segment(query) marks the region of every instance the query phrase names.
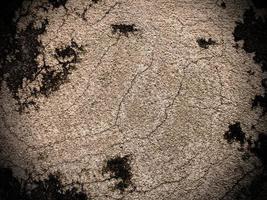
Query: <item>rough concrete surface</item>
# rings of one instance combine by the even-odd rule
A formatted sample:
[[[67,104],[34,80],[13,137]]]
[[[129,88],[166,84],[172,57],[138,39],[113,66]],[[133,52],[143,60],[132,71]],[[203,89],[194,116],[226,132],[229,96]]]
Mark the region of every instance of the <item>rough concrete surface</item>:
[[[251,103],[254,97],[264,92],[261,83],[265,75],[258,63],[253,60],[254,52],[248,53],[241,48],[244,41],[235,41],[233,33],[237,21],[242,21],[244,12],[253,4],[242,0],[227,0],[223,2],[211,0],[115,0],[88,0],[48,1],[24,1],[14,20],[17,22],[14,43],[20,54],[15,51],[7,52],[7,60],[1,78],[1,92],[0,147],[1,165],[12,169],[16,177],[24,179],[30,174],[36,180],[43,180],[50,174],[60,173],[60,179],[65,188],[74,185],[81,189],[92,199],[198,199],[236,199],[241,189],[250,184],[251,180],[262,172],[262,162],[256,155],[250,152],[250,141],[257,140],[257,133],[266,131],[265,116],[259,106],[253,109]]]

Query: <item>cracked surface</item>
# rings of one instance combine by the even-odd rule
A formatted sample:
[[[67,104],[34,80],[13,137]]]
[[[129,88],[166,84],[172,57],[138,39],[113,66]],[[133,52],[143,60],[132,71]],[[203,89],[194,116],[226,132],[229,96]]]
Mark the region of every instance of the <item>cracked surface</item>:
[[[262,164],[259,159],[252,155],[247,162],[242,158],[243,152],[238,150],[238,143],[228,144],[224,137],[230,126],[238,122],[244,132],[252,138],[256,137],[254,126],[257,131],[266,131],[266,125],[260,109],[251,109],[252,98],[262,93],[261,83],[263,78],[261,68],[254,62],[252,54],[247,54],[242,48],[236,48],[233,33],[236,24],[250,4],[242,0],[217,2],[212,0],[195,1],[160,0],[156,1],[97,0],[89,1],[82,0],[52,1],[47,2],[44,0],[25,3],[17,21],[17,35],[34,26],[36,31],[42,29],[43,22],[47,22],[43,31],[34,36],[34,41],[38,41],[38,50],[33,58],[33,71],[29,76],[22,73],[21,81],[14,90],[10,90],[8,77],[15,78],[8,70],[1,79],[0,158],[1,164],[12,168],[18,177],[27,177],[28,172],[37,178],[45,178],[48,174],[60,171],[62,175],[62,181],[66,186],[76,181],[83,185],[83,189],[94,199],[189,199],[234,199],[233,192],[248,184],[250,179],[260,173]],[[108,174],[103,174],[102,170],[109,158],[124,158],[130,155],[127,168],[131,177],[131,187],[126,187]],[[33,101],[38,109],[28,106],[20,112],[20,103]],[[197,38],[206,38],[202,48],[198,42]],[[242,145],[245,138],[239,138]]]

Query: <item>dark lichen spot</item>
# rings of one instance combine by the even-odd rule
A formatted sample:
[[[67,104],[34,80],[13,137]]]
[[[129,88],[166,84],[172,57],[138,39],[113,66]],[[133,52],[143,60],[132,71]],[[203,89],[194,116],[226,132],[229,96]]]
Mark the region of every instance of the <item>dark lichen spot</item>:
[[[135,29],[135,24],[113,24],[111,26],[112,28],[112,32],[113,34],[118,33],[128,37],[129,35],[129,33],[133,33],[139,30],[136,27]]]
[[[128,188],[131,184],[131,180],[132,176],[130,163],[129,156],[126,156],[122,157],[118,156],[114,158],[108,160],[105,167],[104,166],[103,172],[105,173],[109,172],[110,174],[110,178],[113,179],[113,178],[119,181],[116,185],[115,188],[121,191],[122,192],[124,192],[126,188]]]
[[[31,81],[35,80],[35,75],[38,71],[38,63],[35,58],[40,54],[42,49],[42,43],[38,40],[38,36],[45,32],[48,21],[44,20],[40,28],[35,28],[33,23],[29,24],[26,29],[13,35],[10,35],[8,43],[0,58],[0,69],[1,75],[0,81],[5,81],[7,85],[13,96],[17,101],[20,109],[27,107],[35,104],[30,100],[20,101],[20,98],[18,94],[18,91],[23,88],[23,83],[24,79]]]
[[[236,49],[239,49],[239,45],[240,44],[236,43],[232,46]]]
[[[63,6],[65,9],[66,7],[65,6],[68,0],[49,0],[49,3],[55,8],[60,8],[58,7]]]
[[[245,137],[244,134],[241,129],[240,124],[234,126],[236,127],[228,128],[232,130],[231,132],[236,132],[236,134],[230,134],[233,135],[241,135],[237,137],[230,136],[232,137],[229,138],[241,138],[241,144],[244,144],[244,142],[247,142],[247,148],[242,157],[243,161],[248,161],[252,155],[257,156],[262,163],[262,167],[256,167],[259,172],[259,174],[255,176],[253,175],[247,185],[244,186],[244,185],[240,188],[235,190],[236,186],[240,186],[238,180],[238,183],[233,186],[226,194],[225,196],[227,196],[231,193],[234,197],[234,199],[259,199],[257,200],[266,199],[264,196],[266,192],[267,180],[267,153],[266,155],[267,149],[267,134],[265,133],[259,133],[257,139],[253,141],[252,137],[248,137],[245,141]],[[246,178],[248,174],[245,174],[240,180]],[[232,139],[232,141],[234,140],[236,139]]]
[[[251,155],[247,152],[245,152],[242,156],[242,160],[246,161],[249,160],[250,156]]]
[[[257,175],[253,177],[249,184],[243,187],[238,191],[236,193],[237,197],[243,196],[243,198],[235,198],[238,199],[259,199],[257,200],[265,199],[266,195],[267,177],[267,153],[266,155],[267,149],[267,137],[266,133],[259,133],[258,135],[258,139],[254,141],[251,140],[248,144],[249,150],[249,151],[245,153],[249,156],[253,154],[261,160],[262,164],[261,168],[257,170],[261,170],[261,172]]]
[[[258,107],[258,106],[262,107],[262,116],[266,114],[267,112],[267,94],[266,91],[264,95],[256,95],[252,101],[252,108]]]
[[[237,41],[243,40],[244,41],[243,48],[246,52],[251,53],[255,52],[254,61],[262,65],[262,70],[265,71],[267,70],[267,33],[266,35],[267,29],[267,21],[266,23],[267,18],[265,17],[264,19],[261,17],[256,18],[255,13],[251,7],[250,9],[246,10],[243,17],[243,22],[236,22],[236,26],[233,33],[236,42]]]
[[[59,64],[60,68],[56,70],[51,68],[50,66],[44,66],[44,69],[42,73],[42,78],[41,85],[39,93],[48,97],[51,93],[60,89],[60,86],[68,80],[68,77],[75,68],[75,64],[79,61],[77,52],[83,50],[83,48],[79,46],[76,42],[72,41],[71,44],[65,47],[61,48],[56,48],[54,57],[56,58]]]
[[[227,141],[227,142],[231,144],[232,143],[235,141],[239,142],[242,147],[245,142],[245,134],[242,130],[241,125],[240,127],[240,122],[235,122],[237,123],[231,124],[229,126],[229,130],[225,132],[224,137]]]
[[[17,101],[18,109],[20,113],[31,107],[38,109],[38,105],[34,99],[41,95],[45,95],[46,97],[54,91],[58,90],[61,84],[62,84],[67,80],[68,76],[74,68],[74,64],[78,62],[78,52],[82,50],[82,47],[78,46],[73,40],[70,45],[65,48],[57,48],[55,51],[55,57],[59,63],[56,67],[47,65],[44,58],[44,48],[38,37],[46,31],[46,27],[48,23],[48,19],[45,19],[39,28],[36,29],[33,22],[29,23],[25,30],[20,31],[16,31],[16,22],[14,25],[14,32],[9,35],[8,42],[3,43],[4,47],[3,52],[0,56],[0,83],[5,82],[14,99]],[[41,65],[36,59],[38,55],[43,55],[43,62]],[[37,83],[41,87],[31,87],[30,83]]]
[[[96,4],[102,0],[92,0],[93,3]]]
[[[244,42],[243,48],[246,52],[251,53],[255,53],[253,58],[255,62],[261,65],[263,72],[267,71],[267,21],[266,23],[267,18],[265,15],[264,20],[261,16],[257,18],[253,9],[251,8],[246,10],[243,17],[244,18],[243,22],[238,22],[233,33],[234,37],[235,37],[235,41],[243,40]],[[258,107],[258,106],[262,107],[263,111],[262,115],[265,115],[267,111],[267,95],[266,82],[263,78],[262,85],[265,91],[263,95],[256,95],[252,101],[252,108]],[[255,1],[256,5],[260,6],[259,1]]]
[[[248,70],[247,73],[252,76],[255,75],[255,72],[251,70]]]
[[[262,162],[267,168],[267,135],[263,133],[261,133],[258,135],[258,139],[254,142],[254,147],[251,148],[251,152],[255,154]]]
[[[0,168],[0,199],[3,200],[61,200],[87,200],[90,198],[83,191],[79,191],[75,186],[70,189],[65,190],[60,180],[59,175],[55,174],[54,175],[50,174],[47,179],[35,181],[30,179],[26,180],[19,179],[13,176],[13,174],[11,170],[7,168]]]
[[[250,9],[246,10],[243,16],[243,22],[237,22],[237,25],[234,30],[233,34],[235,38],[235,41],[243,40],[243,48],[246,52],[250,53],[254,53],[254,61],[260,65],[264,74],[267,69],[267,29],[266,14],[264,18],[255,16],[255,13],[251,7]],[[267,133],[258,133],[256,125],[252,125],[250,129],[258,134],[258,138],[253,140],[251,136],[246,140],[247,144],[247,149],[244,155],[245,157],[242,159],[247,159],[247,155],[251,156],[253,155],[257,157],[262,161],[262,166],[256,170],[259,170],[259,175],[253,177],[249,183],[249,184],[237,191],[237,195],[235,199],[267,199],[267,192],[266,188],[267,184]],[[262,80],[262,86],[264,90],[264,95],[256,95],[252,102],[252,109],[260,105],[263,109],[263,116],[267,111],[267,93],[266,86],[267,84],[265,79]],[[252,0],[256,8],[266,8],[267,3],[266,1]]]
[[[23,196],[20,192],[22,190],[22,186],[20,181],[14,177],[12,172],[10,169],[4,168],[0,168],[0,199],[3,200],[17,200],[22,199],[22,195]]]
[[[216,41],[215,41],[210,38],[207,40],[204,38],[199,38],[198,37],[197,42],[199,46],[200,47],[205,49],[209,49],[207,48],[211,45],[215,45],[216,43]]]
[[[263,0],[252,0],[253,3],[255,7],[259,9],[263,8],[267,8],[267,1]]]
[[[223,2],[219,5],[224,9],[226,8],[226,6],[225,2]]]
[[[265,78],[261,81],[263,82],[261,83],[263,88],[266,89],[267,89],[267,78]]]

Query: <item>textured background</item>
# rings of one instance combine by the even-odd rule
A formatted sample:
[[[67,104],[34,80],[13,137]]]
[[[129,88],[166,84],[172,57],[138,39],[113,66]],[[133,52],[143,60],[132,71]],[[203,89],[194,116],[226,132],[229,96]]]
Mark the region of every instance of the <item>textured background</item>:
[[[229,125],[239,123],[247,138],[251,137],[256,140],[257,132],[266,131],[265,117],[261,117],[262,112],[261,108],[251,109],[252,98],[263,93],[261,82],[264,76],[260,67],[253,60],[253,53],[249,54],[237,47],[233,34],[237,21],[242,21],[243,13],[250,7],[250,2],[238,0],[225,0],[225,6],[220,1],[208,0],[150,0],[118,1],[104,0],[100,1],[68,0],[59,4],[43,1],[26,2],[17,13],[16,33],[19,44],[16,48],[23,52],[21,58],[14,53],[8,52],[9,68],[2,78],[0,127],[1,131],[0,147],[1,165],[12,168],[16,176],[24,178],[30,173],[35,179],[41,179],[52,173],[60,172],[62,182],[68,185],[78,181],[86,192],[94,199],[237,199],[234,195],[262,170],[262,164],[258,158],[245,150],[249,148],[247,141],[242,147],[238,141],[230,144],[224,139],[225,132],[229,130]],[[117,157],[126,158],[128,165],[129,179],[123,190],[116,188],[121,179],[112,177],[105,169],[108,161]],[[210,37],[215,43],[202,47],[200,38],[207,41]],[[15,68],[26,62],[22,71]],[[16,84],[14,80],[21,80]],[[249,159],[243,158],[250,155]]]

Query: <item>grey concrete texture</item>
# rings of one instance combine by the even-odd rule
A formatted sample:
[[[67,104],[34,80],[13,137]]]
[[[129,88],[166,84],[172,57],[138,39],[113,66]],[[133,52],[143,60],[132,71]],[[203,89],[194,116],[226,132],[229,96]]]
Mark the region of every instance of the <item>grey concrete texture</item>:
[[[39,91],[42,86],[43,73],[36,74],[35,80],[23,79],[23,86],[16,92],[21,101],[33,100],[39,108],[28,107],[22,112],[18,112],[17,100],[13,98],[5,81],[3,80],[0,99],[1,109],[0,127],[1,131],[0,147],[1,163],[12,168],[17,176],[24,177],[30,172],[35,178],[44,178],[50,173],[60,172],[63,183],[69,185],[78,180],[92,199],[140,199],[144,200],[157,199],[188,199],[235,199],[228,193],[238,180],[238,186],[232,190],[238,190],[260,172],[261,162],[253,155],[247,162],[242,159],[243,152],[236,150],[241,147],[238,143],[228,144],[223,136],[231,123],[240,122],[243,130],[246,134],[255,137],[251,126],[256,124],[257,131],[266,131],[265,117],[260,119],[261,109],[251,110],[251,100],[256,95],[262,93],[261,82],[263,75],[260,68],[253,60],[253,55],[234,47],[233,31],[237,21],[241,20],[245,9],[250,6],[249,2],[241,0],[224,0],[228,8],[222,9],[219,1],[209,0],[132,0],[104,0],[100,1],[68,0],[64,6],[54,7],[45,4],[45,9],[41,7],[46,1],[34,1],[22,6],[28,13],[21,17],[17,26],[17,32],[23,31],[33,21],[35,27],[41,27],[43,20],[47,19],[46,31],[38,36],[38,40],[42,45],[42,49],[36,59],[40,69],[44,64],[50,66],[49,70],[57,72],[62,70],[62,63],[71,58],[64,58],[60,61],[54,56],[57,48],[63,48],[75,43],[72,48],[78,56],[73,69],[63,84],[47,95],[40,94],[32,97],[31,92],[35,87]],[[129,156],[132,177],[129,185],[123,192],[114,188],[118,180],[103,172],[107,160],[118,156]],[[124,33],[111,27],[115,24],[135,24],[133,31]],[[201,48],[196,42],[198,38],[212,38],[216,43],[206,48]],[[253,77],[246,72],[250,70],[254,71]]]

